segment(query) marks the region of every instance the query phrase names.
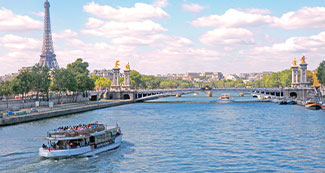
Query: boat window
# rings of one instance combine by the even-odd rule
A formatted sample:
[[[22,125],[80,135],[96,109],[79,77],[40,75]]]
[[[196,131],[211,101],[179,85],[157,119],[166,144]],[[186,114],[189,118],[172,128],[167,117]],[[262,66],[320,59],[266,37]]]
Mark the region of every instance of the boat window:
[[[93,143],[95,142],[95,137],[93,136],[90,137],[90,142]]]

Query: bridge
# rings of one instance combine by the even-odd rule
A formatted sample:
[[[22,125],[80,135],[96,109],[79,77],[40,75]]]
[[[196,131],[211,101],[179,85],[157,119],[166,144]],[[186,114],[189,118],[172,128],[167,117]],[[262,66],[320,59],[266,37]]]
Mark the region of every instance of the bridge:
[[[203,89],[199,88],[177,89],[164,89],[142,90],[129,90],[109,91],[105,93],[102,98],[108,99],[133,100],[136,102],[144,102],[142,101],[157,99],[163,97],[176,96],[180,96],[184,94],[192,93],[197,92],[202,92],[206,93],[210,98],[214,93],[219,92],[237,92],[255,94],[274,97],[284,97],[288,98],[291,97],[295,97],[302,100],[308,97],[309,95],[314,93],[313,88],[309,88],[305,87],[306,88],[215,88]]]
[[[110,91],[106,91],[108,92],[98,94],[100,99],[101,98],[112,100],[116,99],[123,100],[132,100],[135,102],[142,102],[146,100],[150,100],[157,99],[163,97],[176,96],[180,96],[184,94],[192,93],[201,90],[197,88],[191,88],[189,89],[164,89],[144,90],[130,90]]]
[[[125,100],[134,100],[134,102],[144,102],[142,101],[157,99],[163,97],[176,96],[180,97],[181,95],[190,93],[199,92],[203,92],[207,94],[207,96],[212,96],[214,93],[219,92],[239,92],[246,93],[259,94],[268,96],[281,97],[285,96],[287,92],[287,89],[283,88],[215,88],[204,90],[206,89],[196,88],[189,88],[187,89],[164,89],[142,90],[126,90],[112,91],[108,91],[102,94],[101,98],[112,100],[116,99]],[[296,97],[299,94],[295,94]]]

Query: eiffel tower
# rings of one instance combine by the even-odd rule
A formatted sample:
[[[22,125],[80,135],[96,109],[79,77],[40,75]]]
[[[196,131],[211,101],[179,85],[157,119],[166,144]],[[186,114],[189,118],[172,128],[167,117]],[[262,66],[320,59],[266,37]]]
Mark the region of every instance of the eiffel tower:
[[[50,13],[49,9],[50,7],[50,3],[46,0],[44,4],[45,11],[44,20],[44,29],[43,42],[42,53],[40,56],[39,66],[47,66],[51,69],[55,68],[59,68],[59,66],[56,59],[56,54],[55,56],[54,51],[52,37],[51,30]]]

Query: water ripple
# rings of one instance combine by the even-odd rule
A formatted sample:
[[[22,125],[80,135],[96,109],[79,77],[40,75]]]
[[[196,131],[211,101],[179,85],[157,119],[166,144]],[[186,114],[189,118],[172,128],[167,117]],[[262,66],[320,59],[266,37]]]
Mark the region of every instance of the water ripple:
[[[0,149],[0,171],[9,172],[325,172],[325,114],[321,111],[309,111],[299,106],[281,106],[269,103],[203,104],[184,103],[170,104],[149,103],[122,106],[83,113],[6,127],[0,129],[0,146],[5,146]],[[124,141],[119,149],[90,157],[55,160],[40,159],[37,152],[42,143],[41,138],[45,136],[47,130],[63,125],[69,125],[92,122],[93,121],[101,121],[108,124],[113,124],[117,121],[122,128]],[[188,96],[179,99],[183,102],[212,102],[217,99],[218,93],[213,98]],[[173,98],[165,98],[160,101],[180,101]]]

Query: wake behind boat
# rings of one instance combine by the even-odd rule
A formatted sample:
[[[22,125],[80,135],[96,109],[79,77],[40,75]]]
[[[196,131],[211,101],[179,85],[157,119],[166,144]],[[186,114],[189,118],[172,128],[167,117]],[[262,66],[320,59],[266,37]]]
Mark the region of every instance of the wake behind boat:
[[[47,158],[56,158],[76,156],[90,156],[102,152],[118,148],[121,144],[122,140],[122,134],[119,126],[107,126],[102,123],[95,122],[95,123],[74,126],[64,127],[60,127],[50,132],[49,131],[47,137],[43,139],[48,141],[47,145],[43,144],[43,145],[39,150],[39,156]]]

